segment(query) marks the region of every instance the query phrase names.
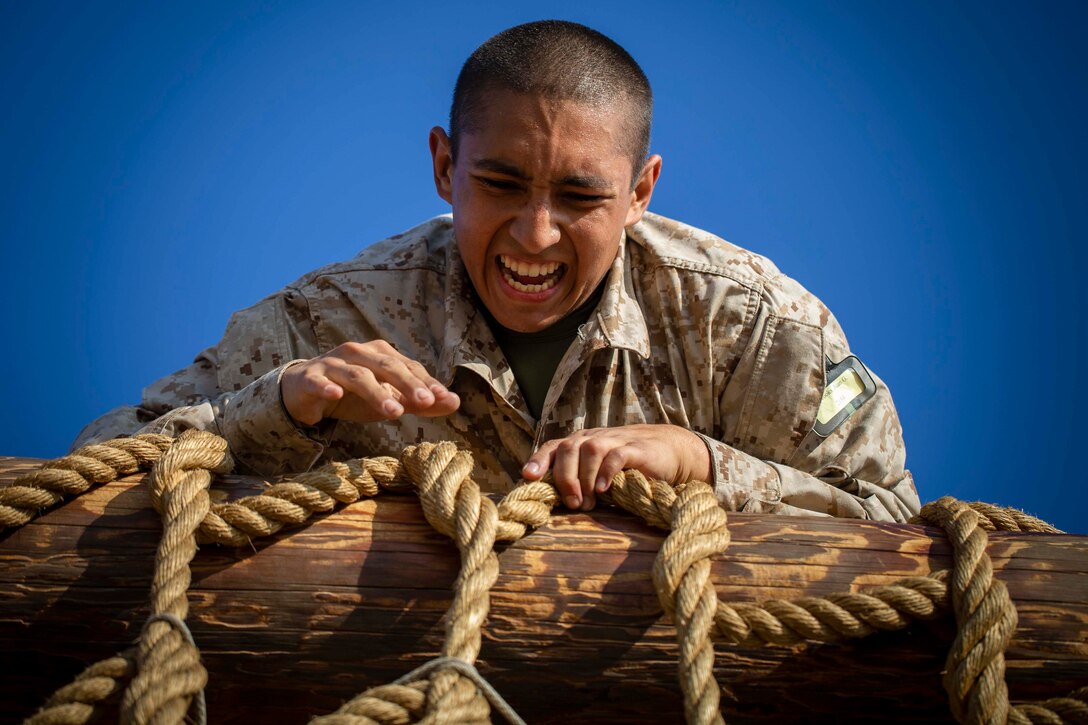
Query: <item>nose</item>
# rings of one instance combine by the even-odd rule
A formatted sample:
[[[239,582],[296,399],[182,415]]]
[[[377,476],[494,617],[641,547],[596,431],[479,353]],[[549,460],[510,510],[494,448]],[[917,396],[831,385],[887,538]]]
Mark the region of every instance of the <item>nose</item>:
[[[547,200],[531,200],[524,204],[512,221],[510,227],[510,234],[527,253],[539,253],[559,242],[560,232],[555,212]]]

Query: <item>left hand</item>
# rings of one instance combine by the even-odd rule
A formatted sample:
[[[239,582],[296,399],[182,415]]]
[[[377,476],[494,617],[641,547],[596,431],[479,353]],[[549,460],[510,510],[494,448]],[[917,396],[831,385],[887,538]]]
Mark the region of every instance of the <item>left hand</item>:
[[[706,443],[689,429],[667,424],[637,424],[612,428],[597,428],[578,431],[564,438],[545,442],[528,460],[522,470],[523,478],[531,481],[540,480],[550,469],[558,492],[568,508],[586,511],[595,507],[595,494],[607,490],[614,475],[625,469],[635,469],[650,477],[676,484],[694,480],[710,480],[711,462]]]

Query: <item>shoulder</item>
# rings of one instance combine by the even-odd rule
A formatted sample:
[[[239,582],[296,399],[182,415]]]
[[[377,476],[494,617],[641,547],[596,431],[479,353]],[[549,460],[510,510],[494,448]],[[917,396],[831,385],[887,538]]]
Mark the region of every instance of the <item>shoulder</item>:
[[[252,305],[232,314],[218,348],[222,355],[245,358],[238,366],[244,376],[273,367],[294,358],[311,357],[333,347],[345,338],[366,338],[383,337],[383,326],[402,324],[404,319],[427,320],[426,312],[436,299],[442,299],[450,248],[453,242],[451,217],[436,218],[368,246],[351,259],[316,269]]]
[[[304,317],[310,303],[350,297],[354,292],[393,291],[406,288],[413,289],[423,283],[441,285],[445,277],[450,249],[453,245],[452,217],[446,215],[433,218],[408,230],[379,241],[365,248],[351,259],[326,265],[305,274],[279,290],[268,295],[251,306],[235,312],[229,327],[265,327],[278,325],[272,318],[281,316],[284,310]]]
[[[323,278],[354,275],[358,273],[375,272],[420,271],[444,274],[447,266],[450,246],[454,243],[452,217],[448,215],[440,215],[409,229],[374,243],[362,250],[353,258],[321,267],[302,276],[287,287],[302,290],[314,285]]]
[[[828,308],[799,282],[786,275],[767,257],[743,248],[705,230],[652,213],[646,213],[641,221],[628,229],[629,247],[633,265],[644,274],[654,275],[667,269],[679,281],[699,277],[699,284],[741,288],[749,294],[763,314],[821,328],[838,326]]]

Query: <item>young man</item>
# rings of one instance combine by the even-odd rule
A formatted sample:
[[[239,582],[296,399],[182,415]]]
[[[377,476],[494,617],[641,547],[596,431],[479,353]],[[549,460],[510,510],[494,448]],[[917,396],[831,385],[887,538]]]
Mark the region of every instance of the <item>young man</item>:
[[[146,428],[174,433],[192,425],[220,432],[243,467],[266,474],[305,470],[322,459],[399,453],[403,446],[423,440],[453,440],[471,450],[477,460],[477,482],[497,492],[550,473],[568,507],[588,510],[616,473],[628,467],[668,481],[708,480],[728,509],[905,520],[920,504],[905,463],[899,422],[886,387],[851,356],[838,323],[819,301],[763,258],[697,229],[645,212],[661,170],[661,157],[647,154],[653,98],[644,73],[625,51],[602,34],[572,23],[545,21],[515,27],[488,40],[464,64],[454,93],[449,132],[434,127],[429,136],[436,190],[454,211],[371,247],[350,261],[320,269],[233,317],[220,344],[202,353],[192,365],[147,388],[140,408],[119,408],[85,429],[77,444]]]

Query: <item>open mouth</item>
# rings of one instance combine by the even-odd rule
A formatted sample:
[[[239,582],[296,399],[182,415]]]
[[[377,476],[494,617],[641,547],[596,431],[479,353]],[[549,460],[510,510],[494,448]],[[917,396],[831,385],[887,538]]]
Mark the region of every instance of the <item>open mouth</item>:
[[[554,287],[565,272],[565,264],[558,262],[530,263],[518,261],[506,255],[499,255],[497,259],[501,273],[506,282],[514,289],[521,292],[542,292]]]

